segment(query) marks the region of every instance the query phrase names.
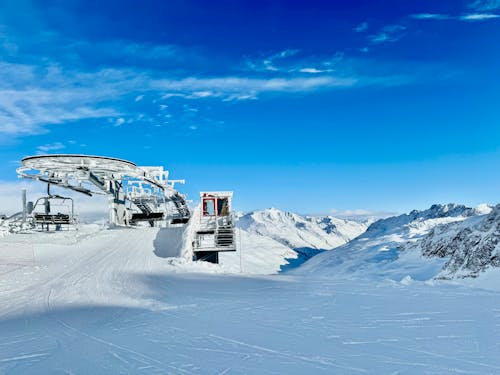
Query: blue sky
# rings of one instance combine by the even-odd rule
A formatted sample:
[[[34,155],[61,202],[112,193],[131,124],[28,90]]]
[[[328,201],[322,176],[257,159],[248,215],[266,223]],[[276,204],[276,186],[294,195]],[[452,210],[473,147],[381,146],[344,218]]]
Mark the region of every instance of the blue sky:
[[[273,207],[304,213],[322,213],[358,210],[402,212],[436,203],[457,202],[471,205],[499,202],[500,183],[500,113],[498,106],[500,83],[500,0],[442,1],[210,1],[1,1],[0,5],[0,149],[2,181],[15,181],[15,167],[23,156],[41,153],[80,153],[112,156],[127,159],[142,165],[165,165],[174,177],[188,180],[182,191],[195,199],[199,190],[234,190],[236,207],[243,210]]]

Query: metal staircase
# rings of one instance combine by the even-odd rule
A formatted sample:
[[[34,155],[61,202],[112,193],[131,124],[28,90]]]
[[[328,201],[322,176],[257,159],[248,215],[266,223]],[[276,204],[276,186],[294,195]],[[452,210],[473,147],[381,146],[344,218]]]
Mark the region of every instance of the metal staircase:
[[[163,220],[164,216],[164,212],[155,212],[151,207],[151,203],[155,203],[148,200],[140,197],[135,197],[131,199],[131,200],[134,205],[142,212],[140,213],[133,213],[130,222],[134,224],[141,221],[148,221],[151,227],[153,227],[155,221]]]
[[[235,249],[235,239],[234,226],[232,222],[228,217],[221,218],[218,220],[216,220],[216,227],[214,235],[215,235],[215,246],[219,248],[223,248],[226,250],[230,250]]]
[[[171,198],[171,200],[174,205],[177,212],[174,215],[171,222],[173,224],[186,223],[190,220],[191,215],[190,211],[186,203],[185,199],[178,194],[174,194]]]

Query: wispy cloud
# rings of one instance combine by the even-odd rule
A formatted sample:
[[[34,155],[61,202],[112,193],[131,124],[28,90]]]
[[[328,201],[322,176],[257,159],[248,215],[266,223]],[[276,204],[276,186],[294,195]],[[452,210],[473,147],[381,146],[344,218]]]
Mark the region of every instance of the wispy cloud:
[[[330,72],[334,70],[332,69],[319,69],[312,67],[309,67],[305,68],[301,68],[300,67],[299,72],[304,73],[317,74],[321,73]]]
[[[98,77],[104,72],[99,72],[95,75],[86,73],[70,72],[66,74],[58,68],[49,66],[45,68],[38,66],[0,63],[0,133],[14,135],[35,134],[44,132],[43,124],[60,124],[65,122],[85,119],[106,117],[118,115],[118,111],[111,106],[106,106],[102,102],[108,99],[111,91],[117,92],[118,87],[112,89],[103,83],[105,77]]]
[[[38,146],[37,149],[38,153],[46,153],[48,152],[61,150],[65,148],[65,146],[63,143],[59,142],[53,142],[55,143],[46,144]]]
[[[500,16],[500,15],[495,14],[481,13],[474,13],[472,14],[468,14],[460,16],[459,19],[463,21],[481,21],[499,18]]]
[[[404,37],[407,27],[403,25],[397,24],[392,25],[386,25],[376,33],[369,36],[368,39],[373,43],[378,43],[395,42],[399,40]]]
[[[224,101],[247,100],[257,99],[259,95],[269,93],[306,93],[319,90],[323,90],[353,87],[362,84],[357,77],[338,77],[321,75],[323,76],[307,77],[269,78],[227,77],[199,78],[191,77],[179,80],[168,80],[168,79],[152,81],[151,84],[155,90],[169,91],[161,97],[165,99],[173,97],[181,97],[187,99],[219,98]]]
[[[367,22],[363,22],[359,24],[353,30],[357,32],[360,33],[367,31],[369,26]]]
[[[286,50],[264,58],[260,57],[246,58],[246,67],[254,72],[278,75],[285,75],[289,76],[304,73],[305,75],[322,73],[331,75],[335,73],[337,75],[341,74],[339,69],[345,54],[338,52],[330,56],[315,56],[307,55],[298,50]],[[272,65],[268,64],[272,61]]]
[[[283,61],[296,55],[301,51],[297,49],[286,49],[281,51],[273,53],[269,55],[261,57],[257,59],[247,59],[246,64],[247,68],[253,71],[260,72],[277,72],[282,69],[277,65]]]
[[[418,14],[414,14],[410,15],[411,18],[425,20],[444,20],[451,19],[452,17],[448,15],[444,14],[432,13],[420,13]]]
[[[120,126],[124,124],[126,122],[124,118],[123,117],[119,117],[118,120],[117,118],[114,124],[116,126]]]
[[[456,16],[446,14],[424,13],[414,14],[409,17],[421,20],[454,20],[470,22],[477,21],[482,21],[499,18],[500,15],[488,13],[474,13],[464,14]]]
[[[347,210],[332,209],[329,214],[340,218],[353,219],[357,218],[361,219],[364,218],[379,219],[388,217],[396,215],[397,213],[386,211],[375,211],[363,209],[345,209]]]
[[[500,0],[475,0],[468,4],[469,8],[479,12],[486,12],[495,10],[500,9]]]
[[[38,134],[48,131],[46,126],[93,119],[100,121],[107,126],[125,126],[134,121],[157,125],[171,122],[174,114],[159,108],[157,114],[143,113],[140,108],[147,107],[154,98],[164,101],[157,104],[165,105],[165,100],[207,100],[232,101],[255,100],[269,94],[281,95],[361,87],[369,85],[390,86],[409,83],[408,77],[390,72],[372,74],[368,69],[357,69],[360,64],[346,58],[340,53],[324,56],[307,55],[298,49],[285,49],[230,64],[214,73],[210,73],[210,68],[201,72],[193,67],[178,69],[179,62],[191,57],[194,51],[175,46],[129,43],[120,40],[99,42],[95,45],[83,40],[74,40],[52,33],[43,33],[34,38],[40,45],[34,46],[33,40],[13,37],[3,32],[0,36],[0,51],[5,58],[0,64],[0,135],[19,136]],[[394,25],[381,29],[385,36],[374,37],[374,42],[385,40],[395,40],[405,27]],[[110,66],[92,64],[93,53],[104,56],[103,61],[110,62]],[[247,70],[241,70],[242,63],[246,63]]]
[[[0,133],[14,135],[38,134],[44,131],[47,124],[59,124],[70,121],[89,119],[112,119],[115,126],[125,125],[130,117],[139,118],[137,113],[130,113],[131,109],[129,103],[137,103],[137,98],[143,97],[146,93],[166,99],[175,97],[192,100],[215,99],[226,101],[255,99],[261,95],[268,93],[284,94],[289,93],[307,93],[315,91],[354,87],[360,87],[364,85],[382,85],[394,81],[392,76],[382,77],[359,76],[354,73],[331,75],[328,69],[304,68],[302,72],[308,76],[297,76],[288,73],[278,77],[255,77],[233,76],[199,77],[161,77],[150,72],[124,69],[107,69],[91,72],[67,71],[56,66],[44,67],[3,63],[0,70],[11,74],[0,74]]]

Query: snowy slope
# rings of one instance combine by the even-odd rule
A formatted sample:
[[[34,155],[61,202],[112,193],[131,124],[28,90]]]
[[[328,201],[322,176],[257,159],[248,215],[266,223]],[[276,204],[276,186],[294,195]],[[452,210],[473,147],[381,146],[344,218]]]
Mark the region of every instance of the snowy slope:
[[[312,273],[326,276],[345,277],[378,278],[388,278],[399,281],[407,277],[418,280],[427,280],[436,276],[444,265],[445,259],[424,257],[420,251],[400,251],[408,246],[407,244],[417,241],[427,234],[430,230],[438,225],[461,221],[487,212],[489,208],[481,207],[476,209],[454,204],[446,205],[435,205],[424,211],[415,210],[407,214],[380,220],[372,224],[365,233],[345,245],[327,253],[323,253],[311,259],[296,271],[303,274]]]
[[[367,225],[350,220],[339,219],[331,216],[319,217],[306,217],[273,208],[239,215],[237,232],[239,249],[236,253],[224,253],[220,255],[221,264],[225,265],[230,270],[240,270],[240,262],[245,273],[266,274],[276,273],[290,267],[294,267],[322,250],[330,250],[345,243],[359,235],[366,230]]]
[[[137,228],[106,230],[98,226],[84,226],[81,231],[8,236],[0,239],[4,252],[30,250],[24,253],[24,263],[6,262],[0,265],[0,374],[223,374],[407,374],[438,373],[496,374],[500,372],[498,349],[500,294],[447,285],[405,284],[373,280],[319,279],[291,275],[259,276],[216,274],[222,267],[170,258],[182,254],[182,240],[179,229]],[[270,238],[258,236],[262,241]]]
[[[246,274],[259,274],[264,275],[275,274],[279,272],[290,263],[296,261],[298,257],[298,253],[289,247],[269,237],[264,236],[238,229],[237,232],[237,252],[219,253],[219,260],[225,271],[230,272],[243,272]]]
[[[368,225],[350,220],[339,219],[331,216],[319,217],[304,217],[296,214],[285,212],[273,208],[246,214],[237,214],[238,220],[237,239],[238,249],[237,253],[223,253],[219,256],[225,272],[238,272],[242,270],[246,273],[261,274],[270,274],[277,273],[288,267],[295,266],[324,249],[329,250],[337,246],[344,244],[364,231]],[[4,234],[8,234],[6,227],[0,225],[0,237]],[[189,246],[191,241],[185,241],[184,247]],[[186,231],[190,232],[194,229],[189,225]],[[198,218],[193,218],[194,223]]]
[[[181,258],[183,228],[121,228],[106,230],[95,225],[86,225],[78,231],[65,231],[52,233],[17,234],[2,238],[0,244],[0,274],[6,274],[0,281],[1,296],[9,299],[2,301],[2,311],[3,315],[24,312],[28,309],[44,307],[49,308],[47,304],[57,303],[61,305],[76,303],[98,304],[102,305],[115,304],[130,306],[148,306],[149,300],[142,297],[141,285],[134,281],[134,274],[144,273],[183,272],[222,272],[221,268],[207,263],[191,263]],[[22,257],[13,262],[12,252],[21,253]]]

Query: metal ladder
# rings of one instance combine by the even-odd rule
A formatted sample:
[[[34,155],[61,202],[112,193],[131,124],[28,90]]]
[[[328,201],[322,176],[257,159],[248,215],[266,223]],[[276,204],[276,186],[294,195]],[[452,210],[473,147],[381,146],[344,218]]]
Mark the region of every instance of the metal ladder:
[[[234,246],[234,227],[229,217],[223,217],[220,224],[218,219],[216,221],[215,238],[215,245],[218,247],[230,247]]]
[[[180,218],[184,218],[188,219],[191,215],[188,207],[185,201],[182,197],[177,194],[172,196],[171,200],[175,207]]]
[[[141,199],[139,198],[140,199],[135,199],[131,201],[138,207],[141,212],[145,214],[149,214],[153,212],[149,206]]]

